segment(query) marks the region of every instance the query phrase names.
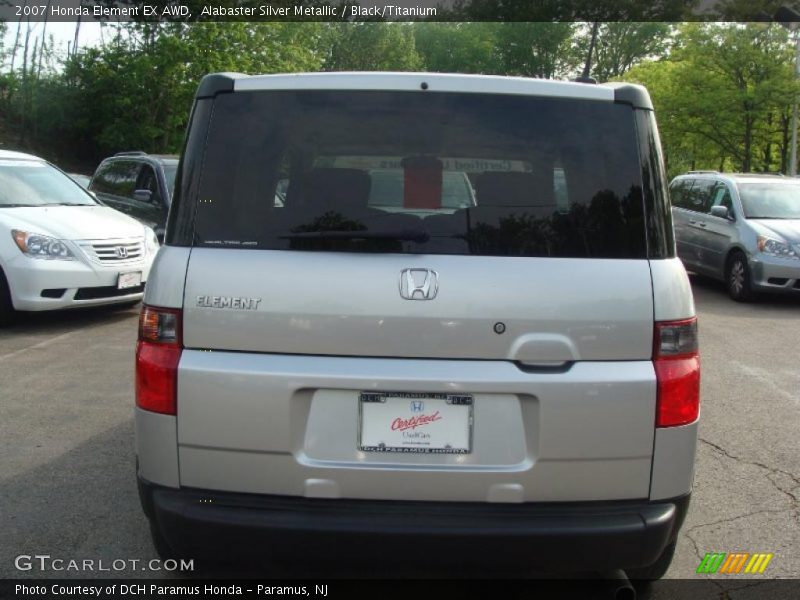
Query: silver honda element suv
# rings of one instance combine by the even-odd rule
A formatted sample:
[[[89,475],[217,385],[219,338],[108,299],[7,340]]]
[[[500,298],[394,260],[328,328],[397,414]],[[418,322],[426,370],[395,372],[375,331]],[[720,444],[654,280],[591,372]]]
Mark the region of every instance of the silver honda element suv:
[[[205,76],[197,92],[162,248],[148,280],[136,355],[136,445],[140,497],[161,554],[226,556],[246,544],[260,552],[284,555],[330,546],[366,557],[409,547],[427,557],[456,553],[522,562],[533,569],[626,570],[632,576],[657,579],[669,566],[692,487],[699,408],[699,362],[695,313],[688,277],[676,256],[667,187],[652,105],[645,88],[627,84],[599,85],[509,77],[408,73],[333,73],[249,76],[228,73]]]

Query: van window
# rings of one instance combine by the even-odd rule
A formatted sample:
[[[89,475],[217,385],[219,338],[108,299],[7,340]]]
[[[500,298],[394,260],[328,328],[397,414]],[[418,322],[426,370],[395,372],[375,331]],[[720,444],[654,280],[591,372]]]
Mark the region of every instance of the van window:
[[[715,180],[709,180],[697,179],[686,194],[685,207],[692,211],[704,213],[710,211],[711,201],[711,193],[715,184]]]
[[[140,200],[134,199],[134,203],[144,206],[150,207],[155,206],[160,207],[162,201],[160,195],[157,177],[153,168],[149,165],[143,164],[134,188],[137,190],[146,190],[151,192],[150,200],[146,202]]]
[[[140,163],[133,161],[117,160],[113,160],[105,163],[100,166],[91,183],[90,189],[98,193],[112,195],[125,198],[132,198],[136,185],[137,177],[140,171]]]
[[[719,181],[716,185],[712,193],[711,207],[716,206],[725,206],[729,211],[729,215],[733,210],[733,205],[730,191],[727,185]]]
[[[167,200],[169,202],[174,189],[177,170],[177,163],[166,163],[162,164],[166,185],[166,193],[168,197]]]
[[[209,129],[198,195],[194,239],[196,245],[290,250],[460,254],[520,256],[644,258],[646,253],[641,176],[632,107],[597,101],[505,95],[451,93],[314,91],[263,91],[218,95]]]
[[[690,209],[688,193],[692,186],[692,180],[682,179],[683,180],[674,181],[670,187],[670,197],[672,206],[686,209]]]

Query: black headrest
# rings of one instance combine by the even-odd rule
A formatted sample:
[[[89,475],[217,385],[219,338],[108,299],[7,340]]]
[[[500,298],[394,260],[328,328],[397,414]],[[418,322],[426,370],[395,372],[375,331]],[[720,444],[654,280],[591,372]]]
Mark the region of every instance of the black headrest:
[[[358,169],[336,168],[318,168],[311,171],[303,183],[303,203],[324,211],[331,210],[339,211],[366,208],[368,203],[371,185],[371,180],[367,171]]]
[[[476,178],[476,199],[479,207],[486,206],[508,207],[527,206],[546,206],[554,204],[553,174],[551,170],[538,173],[520,172],[485,172]]]

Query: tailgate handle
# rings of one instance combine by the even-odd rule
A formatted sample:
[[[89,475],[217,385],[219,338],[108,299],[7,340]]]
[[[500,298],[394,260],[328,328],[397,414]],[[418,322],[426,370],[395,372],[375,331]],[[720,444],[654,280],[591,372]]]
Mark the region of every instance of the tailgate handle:
[[[571,369],[575,361],[539,361],[533,362],[519,361],[515,361],[515,365],[522,371],[526,373],[565,373]]]

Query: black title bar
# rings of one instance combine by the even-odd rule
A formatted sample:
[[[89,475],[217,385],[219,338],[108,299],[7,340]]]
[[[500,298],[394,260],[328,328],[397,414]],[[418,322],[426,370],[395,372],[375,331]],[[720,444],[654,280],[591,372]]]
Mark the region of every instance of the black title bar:
[[[270,580],[267,573],[261,579],[0,579],[0,599],[88,600],[92,599],[115,600],[126,598],[134,600],[159,600],[183,598],[206,600],[225,598],[240,600],[273,599],[348,600],[393,600],[459,598],[463,600],[494,598],[529,600],[537,598],[552,600],[608,600],[617,596],[620,586],[629,584],[616,578],[555,580],[499,580],[495,579],[459,580],[375,580]],[[722,597],[725,589],[742,590],[742,599],[799,597],[800,583],[797,579],[759,580],[758,585],[752,579],[720,578],[705,577],[691,580],[661,580],[648,585],[637,585],[644,598],[650,597],[674,600],[699,600]],[[754,587],[747,594],[743,585]]]
[[[293,21],[361,22],[366,21],[492,21],[587,22],[634,21],[638,22],[691,21],[766,21],[774,19],[776,0],[753,0],[747,3],[735,3],[723,0],[391,0],[383,2],[376,0],[74,0],[0,0],[0,20],[11,22],[20,20],[74,22],[79,20],[87,22],[256,21],[270,22]],[[800,0],[787,0],[781,6],[791,12],[800,10]]]

